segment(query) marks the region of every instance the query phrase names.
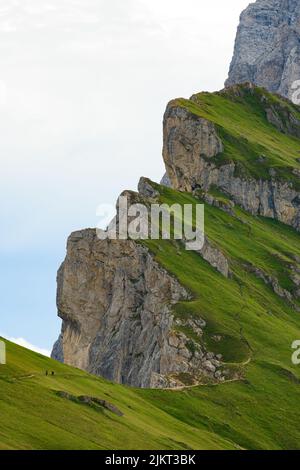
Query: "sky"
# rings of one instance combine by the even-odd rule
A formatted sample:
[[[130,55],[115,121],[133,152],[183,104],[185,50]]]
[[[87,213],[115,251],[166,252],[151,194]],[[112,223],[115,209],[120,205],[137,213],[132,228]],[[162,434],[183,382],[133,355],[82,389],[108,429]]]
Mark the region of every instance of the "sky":
[[[168,101],[177,97],[188,97],[199,91],[214,91],[222,88],[228,72],[240,13],[248,5],[249,0],[146,0],[0,0],[0,157],[1,161],[0,184],[0,335],[45,353],[49,352],[60,331],[60,321],[57,317],[55,301],[56,291],[56,272],[65,255],[66,239],[73,230],[97,226],[96,210],[99,204],[114,204],[119,194],[126,189],[135,190],[140,176],[146,176],[156,181],[160,180],[164,172],[162,157],[162,117]]]

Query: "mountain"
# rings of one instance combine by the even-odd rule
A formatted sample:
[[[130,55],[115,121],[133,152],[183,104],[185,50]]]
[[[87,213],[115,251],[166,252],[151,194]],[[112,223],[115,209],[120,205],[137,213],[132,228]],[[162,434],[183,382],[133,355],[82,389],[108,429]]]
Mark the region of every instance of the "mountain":
[[[88,229],[73,233],[68,240],[67,256],[58,273],[58,312],[63,321],[62,333],[53,351],[53,358],[116,382],[138,387],[171,388],[208,383],[222,383],[247,377],[247,363],[253,361],[258,351],[264,349],[269,329],[274,327],[274,339],[290,326],[300,326],[300,252],[299,241],[300,221],[300,110],[288,101],[250,84],[231,87],[217,93],[202,93],[192,96],[190,100],[178,99],[169,103],[164,118],[164,145],[163,154],[167,172],[172,188],[160,186],[142,177],[139,186],[139,193],[125,192],[131,202],[148,203],[204,203],[206,212],[206,235],[204,247],[197,253],[187,253],[184,242],[163,240],[151,241],[98,240],[96,230]],[[285,341],[281,351],[273,351],[274,356],[288,367],[290,346],[297,337],[297,329]],[[258,330],[265,335],[257,337]]]
[[[128,202],[149,207],[155,203],[175,207],[174,221],[186,205],[205,207],[205,235],[202,246],[195,251],[187,250],[186,239],[178,240],[174,229],[172,240],[118,240],[100,239],[96,229],[79,230],[68,238],[66,257],[58,272],[57,307],[62,323],[61,334],[51,353],[54,359],[92,374],[95,383],[104,384],[113,400],[106,405],[105,414],[116,408],[122,413],[116,419],[124,423],[127,398],[143,399],[137,415],[148,425],[147,408],[151,402],[153,418],[158,408],[164,415],[158,427],[168,437],[165,426],[170,416],[182,425],[194,428],[198,433],[193,441],[181,436],[190,430],[176,427],[176,436],[167,441],[170,447],[199,448],[299,449],[299,412],[297,406],[300,370],[292,360],[294,342],[300,338],[300,108],[288,99],[300,72],[299,39],[300,2],[292,0],[258,0],[243,12],[237,36],[234,55],[225,89],[214,93],[197,93],[189,99],[179,98],[168,103],[163,122],[163,154],[166,173],[160,185],[142,177],[137,192],[125,191]],[[78,407],[104,407],[102,389],[84,391],[88,398],[81,398],[63,382],[58,399],[67,400]],[[164,445],[151,435],[151,445]],[[128,422],[132,433],[141,431]],[[115,220],[118,227],[122,222],[118,215]],[[194,228],[195,218],[188,228]],[[117,446],[127,447],[123,441]]]
[[[299,449],[300,435],[299,387],[300,368],[292,362],[293,343],[299,339],[300,319],[299,172],[300,168],[299,109],[288,101],[250,84],[243,84],[215,93],[199,93],[188,100],[180,98],[169,103],[164,118],[164,158],[170,186],[164,186],[141,177],[138,193],[125,191],[129,201],[148,205],[152,203],[205,205],[205,242],[200,251],[187,251],[184,240],[100,240],[95,229],[81,230],[70,235],[66,258],[58,273],[58,312],[63,322],[61,334],[52,354],[64,364],[24,349],[7,341],[7,365],[0,365],[0,398],[1,404],[0,449]]]
[[[236,203],[252,214],[273,218],[292,226],[299,231],[300,225],[300,108],[285,100],[251,84],[245,84],[230,87],[218,93],[202,93],[192,96],[190,100],[181,99],[172,101],[168,106],[164,119],[164,160],[172,186],[177,189],[190,192],[198,188],[207,192],[213,185],[224,192]]]
[[[258,0],[254,3],[250,4],[241,16],[236,39],[234,53],[226,86],[248,82],[264,87],[270,91],[291,98],[294,92],[293,83],[300,80],[300,48],[299,44],[300,36],[300,0]],[[299,89],[299,84],[294,85]]]

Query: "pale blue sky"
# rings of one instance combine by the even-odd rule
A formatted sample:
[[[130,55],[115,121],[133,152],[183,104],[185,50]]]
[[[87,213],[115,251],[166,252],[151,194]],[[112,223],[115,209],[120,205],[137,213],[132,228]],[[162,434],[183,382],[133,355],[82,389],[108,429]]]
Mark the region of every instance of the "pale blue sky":
[[[59,332],[60,326],[55,307],[56,270],[64,258],[66,239],[71,231],[97,225],[96,208],[100,203],[114,203],[121,190],[136,188],[139,177],[143,175],[158,181],[164,172],[161,155],[162,139],[162,116],[168,100],[180,96],[188,97],[196,91],[222,89],[230,63],[239,14],[248,5],[248,0],[185,0],[9,0],[1,0],[0,11],[0,154],[1,158],[0,193],[1,230],[0,235],[0,334],[15,338],[22,338],[41,348],[50,349]]]

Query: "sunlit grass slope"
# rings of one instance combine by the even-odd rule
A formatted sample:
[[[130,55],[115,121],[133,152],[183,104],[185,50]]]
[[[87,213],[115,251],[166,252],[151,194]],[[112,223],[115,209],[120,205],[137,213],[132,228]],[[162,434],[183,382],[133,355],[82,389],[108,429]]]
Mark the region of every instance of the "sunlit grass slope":
[[[234,448],[233,442],[204,427],[196,427],[162,409],[161,404],[155,405],[155,397],[145,397],[138,391],[110,383],[81,371],[58,363],[52,360],[8,342],[7,343],[7,365],[0,368],[0,449],[145,449]],[[87,395],[106,400],[119,408],[123,413],[122,418],[106,410],[100,411],[84,404],[79,404],[59,397],[56,391],[66,391],[76,396]],[[54,376],[45,376],[45,370],[56,372]]]
[[[219,135],[224,145],[224,152],[213,159],[218,166],[228,162],[236,162],[236,173],[243,176],[251,176],[257,179],[270,180],[270,168],[276,171],[277,178],[290,183],[299,191],[300,187],[299,177],[293,172],[295,168],[300,169],[300,141],[296,134],[291,135],[287,129],[292,127],[294,122],[300,121],[300,107],[295,105],[281,97],[271,94],[264,89],[256,87],[253,88],[246,84],[236,86],[217,93],[210,93],[204,92],[193,96],[191,101],[183,98],[172,101],[196,115],[207,119],[215,123]],[[280,132],[267,118],[267,112],[271,109],[275,110],[277,118],[282,121],[283,130],[286,126],[285,132]],[[298,137],[300,134],[300,129],[298,123]]]
[[[230,262],[231,276],[227,280],[196,253],[186,251],[181,243],[174,241],[144,241],[160,264],[176,277],[194,295],[191,301],[181,302],[174,307],[174,316],[199,316],[207,321],[203,341],[208,349],[223,354],[225,367],[239,369],[242,380],[218,385],[205,385],[180,391],[138,390],[116,385],[73,368],[66,366],[7,342],[7,366],[0,366],[0,449],[263,449],[300,449],[300,417],[299,400],[300,368],[291,363],[291,343],[300,337],[300,313],[273,292],[272,288],[249,272],[249,264],[256,266],[269,275],[278,279],[281,286],[292,292],[291,266],[300,255],[299,234],[294,230],[275,221],[251,216],[237,207],[233,216],[215,207],[206,206],[206,234],[225,254]],[[118,407],[124,414],[121,418],[107,410],[100,410],[59,397],[56,391],[66,391],[76,396],[87,395],[106,400]],[[169,203],[200,203],[193,196],[157,186],[161,194],[161,201]],[[45,370],[56,372],[54,376],[45,376]],[[193,332],[186,329],[185,333],[192,336]],[[216,336],[221,336],[222,341],[215,341]]]
[[[250,265],[277,279],[282,287],[293,293],[294,287],[291,281],[291,270],[300,255],[299,233],[289,227],[270,219],[251,216],[236,206],[233,216],[217,208],[205,205],[206,236],[222,250],[230,263],[231,276],[227,279],[216,271],[196,253],[184,250],[178,241],[164,243],[160,241],[149,241],[145,242],[160,263],[177,277],[193,295],[193,301],[178,303],[174,309],[175,316],[184,317],[191,316],[204,318],[208,325],[202,340],[209,350],[223,354],[227,366],[241,369],[244,380],[239,383],[197,388],[178,394],[155,392],[143,392],[152,402],[189,423],[200,426],[233,440],[244,448],[299,448],[300,427],[299,422],[300,414],[297,404],[299,400],[300,366],[293,365],[291,359],[293,341],[300,338],[300,324],[299,301],[295,300],[293,306],[273,292],[272,288],[248,270]],[[187,193],[179,193],[167,188],[155,187],[160,190],[162,203],[194,204],[202,201]],[[193,336],[193,332],[185,329],[185,334]],[[215,337],[222,337],[222,341],[216,341]],[[225,200],[226,195],[218,195]]]

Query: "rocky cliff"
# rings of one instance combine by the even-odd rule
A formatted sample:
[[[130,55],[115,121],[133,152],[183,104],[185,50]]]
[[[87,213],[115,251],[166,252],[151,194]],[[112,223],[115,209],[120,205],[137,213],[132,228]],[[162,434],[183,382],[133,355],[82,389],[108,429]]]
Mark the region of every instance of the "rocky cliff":
[[[300,0],[259,0],[249,5],[241,15],[236,40],[233,59],[230,68],[229,77],[226,83],[228,86],[245,82],[251,82],[257,85],[290,98],[294,92],[291,85],[300,78]]]
[[[213,379],[223,380],[220,361],[221,357],[206,350],[177,328],[186,324],[200,340],[206,325],[205,320],[188,318],[183,321],[175,320],[172,311],[172,306],[180,300],[189,298],[188,292],[174,278],[155,261],[147,248],[133,241],[99,240],[95,230],[89,229],[73,233],[69,238],[67,248],[67,256],[58,273],[57,307],[59,315],[63,321],[62,333],[53,350],[52,357],[56,359],[116,382],[138,387],[174,387],[182,385],[182,378],[188,375],[191,383],[197,383],[204,375]]]
[[[201,94],[190,97],[190,101],[175,100],[170,102],[164,115],[164,138],[163,155],[169,179],[173,188],[190,192],[200,189],[207,193],[211,187],[216,187],[226,194],[236,203],[252,214],[273,218],[300,230],[299,158],[294,157],[294,166],[288,169],[287,162],[282,162],[290,173],[290,177],[284,178],[279,175],[280,167],[271,165],[271,161],[266,155],[258,153],[251,155],[252,163],[251,171],[247,172],[243,171],[239,172],[240,160],[233,158],[224,158],[234,137],[230,128],[231,137],[224,133],[224,127],[217,124],[215,115],[209,119],[202,117],[207,114],[205,110],[207,95]],[[255,114],[260,107],[261,119],[275,127],[279,132],[292,136],[299,136],[300,122],[299,110],[293,110],[288,102],[275,100],[264,90],[260,90],[249,84],[229,88],[215,96],[222,105],[230,106],[234,103],[237,112],[240,106]],[[251,148],[252,132],[250,128],[251,122],[244,122],[240,118],[241,131],[243,135],[243,146],[244,158],[249,151],[254,152]],[[223,119],[222,112],[220,108],[220,119]],[[266,177],[259,176],[267,171]],[[227,125],[230,119],[236,119],[228,117]],[[224,142],[220,136],[224,135]],[[237,146],[241,143],[236,141]]]
[[[196,313],[189,313],[188,303],[195,300],[172,274],[160,265],[147,245],[136,241],[106,240],[98,239],[96,230],[89,229],[73,233],[68,240],[66,258],[59,271],[57,297],[58,313],[63,322],[61,334],[53,349],[52,357],[56,359],[119,383],[140,387],[168,388],[196,384],[204,380],[223,381],[232,373],[226,367],[218,343],[223,336],[217,331],[208,340],[207,319]],[[177,99],[169,103],[164,118],[164,134],[163,155],[167,172],[161,187],[142,177],[137,192],[124,191],[130,203],[159,203],[165,191],[178,194],[190,193],[215,209],[226,213],[233,220],[241,220],[235,209],[240,206],[249,213],[277,220],[300,230],[300,169],[299,150],[300,113],[298,108],[250,84],[243,84],[214,94],[202,93],[192,96],[190,100]],[[299,310],[299,267],[292,258],[285,275],[289,277],[290,291],[280,280],[280,275],[248,262],[247,257],[241,267],[248,275],[254,275],[294,309]],[[222,278],[232,282],[235,275],[231,268],[231,259],[221,247],[217,237],[213,241],[206,233],[203,248],[195,254],[200,257]],[[176,305],[185,300],[184,315],[176,315]],[[185,243],[183,239],[175,255],[180,256]]]

